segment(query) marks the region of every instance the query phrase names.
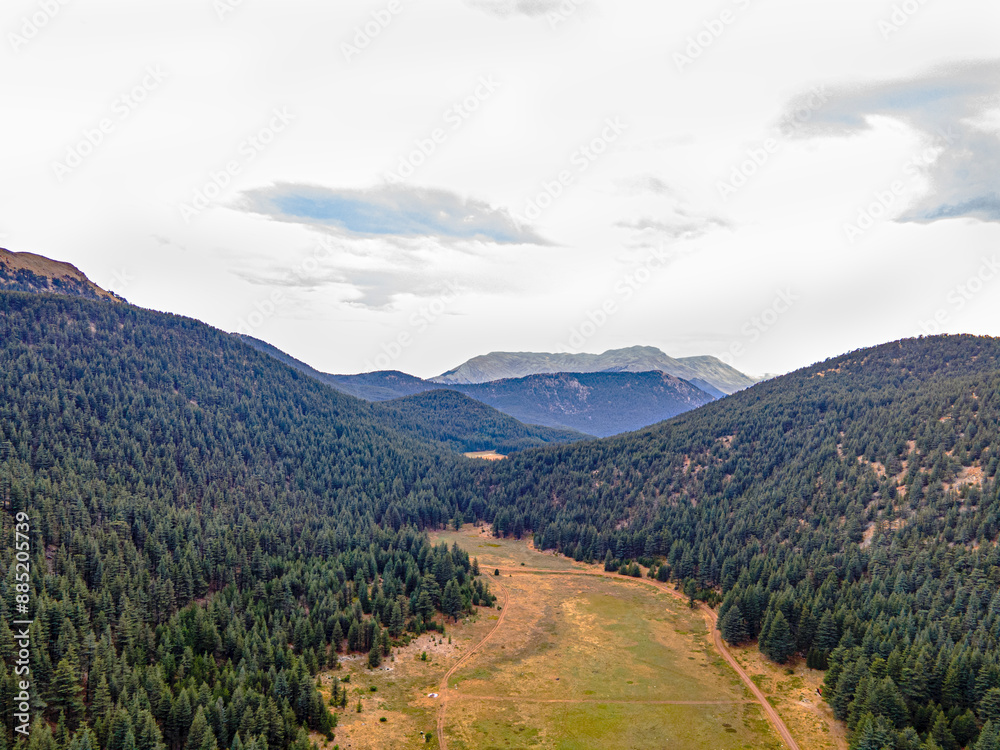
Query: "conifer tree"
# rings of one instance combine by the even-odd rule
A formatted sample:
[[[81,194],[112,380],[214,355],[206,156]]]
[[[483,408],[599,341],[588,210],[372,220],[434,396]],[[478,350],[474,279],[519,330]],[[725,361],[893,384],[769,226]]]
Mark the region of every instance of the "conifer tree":
[[[749,640],[749,633],[747,629],[746,623],[738,606],[734,605],[729,608],[724,617],[720,625],[721,634],[725,641],[731,645],[740,645]]]

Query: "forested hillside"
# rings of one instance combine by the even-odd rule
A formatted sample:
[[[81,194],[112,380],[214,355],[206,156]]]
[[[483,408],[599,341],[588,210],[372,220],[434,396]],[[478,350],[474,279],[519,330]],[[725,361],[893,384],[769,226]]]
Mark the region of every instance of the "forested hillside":
[[[452,521],[487,519],[498,534],[533,534],[537,545],[619,569],[639,560],[661,579],[677,579],[696,598],[719,599],[722,633],[729,642],[754,641],[779,663],[799,654],[826,672],[826,698],[850,729],[854,748],[996,750],[1000,745],[1000,497],[1000,340],[970,337],[924,338],[858,351],[762,384],[648,429],[615,438],[526,451],[496,464],[477,464],[393,429],[366,403],[335,391],[230,336],[196,322],[109,302],[0,292],[0,496],[7,506],[1,533],[13,539],[12,515],[24,509],[32,518],[33,674],[40,689],[37,726],[32,749],[306,748],[305,730],[331,731],[336,711],[318,701],[314,674],[350,649],[377,663],[399,640],[492,599],[466,554],[430,546],[422,530]],[[13,545],[2,545],[0,652],[9,665],[12,654]],[[0,750],[11,745],[12,674],[0,669]]]
[[[673,417],[714,400],[711,396],[688,382],[659,371],[638,372],[616,372],[543,374],[479,384],[449,386],[529,424],[574,430],[603,437],[639,429]]]
[[[442,524],[470,502],[460,477],[465,462],[377,424],[364,404],[309,379],[238,340],[194,321],[107,302],[0,292],[0,495],[8,510],[3,516],[0,653],[9,666],[14,648],[10,623],[15,592],[13,516],[23,509],[31,518],[32,673],[38,721],[32,733],[31,750],[280,749],[310,747],[305,731],[331,732],[335,710],[322,703],[314,676],[346,651],[361,651],[376,665],[398,640],[493,599],[464,552],[431,547],[421,529]],[[13,675],[7,665],[0,668],[0,748],[12,747]]]
[[[398,431],[461,453],[494,450],[504,454],[548,444],[575,442],[592,436],[562,427],[552,427],[521,423],[513,417],[481,402],[455,392],[445,391],[442,386],[395,371],[380,372],[349,376],[322,373],[265,342],[248,336],[239,336],[250,346],[343,393],[374,402],[368,412],[371,418]]]
[[[593,438],[573,430],[523,424],[512,417],[463,394],[448,390],[435,390],[400,399],[373,404],[372,410],[383,424],[430,441],[439,442],[459,452],[494,451],[505,454],[553,443],[570,443]]]
[[[660,578],[686,581],[691,592],[719,587],[725,596],[719,613],[724,637],[733,643],[759,638],[761,651],[781,663],[797,652],[827,671],[825,697],[852,731],[853,748],[997,748],[1000,722],[1000,558],[997,547],[1000,513],[996,472],[1000,458],[1000,340],[962,336],[908,340],[849,354],[768,382],[655,427],[618,438],[522,454],[491,468],[486,489],[499,532],[531,528],[537,544],[583,559],[605,559],[609,569],[635,557],[653,566]]]

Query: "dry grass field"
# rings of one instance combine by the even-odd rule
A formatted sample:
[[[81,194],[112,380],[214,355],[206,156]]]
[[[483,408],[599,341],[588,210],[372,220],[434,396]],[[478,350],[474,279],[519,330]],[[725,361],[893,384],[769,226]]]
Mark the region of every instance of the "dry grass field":
[[[485,530],[468,526],[460,530],[434,533],[432,543],[457,544],[477,559],[503,604],[502,611],[480,609],[475,616],[448,627],[446,636],[426,635],[395,653],[378,671],[368,670],[364,657],[343,660],[341,669],[322,675],[325,686],[331,678],[349,676],[349,706],[339,710],[335,742],[318,746],[346,750],[441,748],[445,750],[500,750],[530,748],[561,750],[730,749],[777,750],[785,747],[748,688],[715,649],[705,616],[667,593],[631,579],[590,576],[595,567],[531,549],[525,541],[495,539]],[[793,674],[762,659],[754,647],[734,650],[737,660],[780,713],[802,749],[844,750],[843,735],[815,692],[822,675],[799,667]],[[444,737],[437,736],[443,709]],[[444,688],[441,681],[457,665]]]

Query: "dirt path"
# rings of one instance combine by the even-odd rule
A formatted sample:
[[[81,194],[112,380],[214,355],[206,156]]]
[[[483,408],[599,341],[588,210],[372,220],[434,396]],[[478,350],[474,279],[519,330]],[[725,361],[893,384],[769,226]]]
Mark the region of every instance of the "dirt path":
[[[761,706],[772,725],[790,750],[801,750],[778,713],[768,701],[766,697],[736,660],[725,645],[716,626],[717,617],[715,612],[702,602],[699,608],[709,626],[716,649],[739,676]],[[551,575],[575,575],[607,578],[621,582],[651,586],[683,601],[687,601],[687,597],[663,583],[649,579],[633,578],[610,572],[578,570],[559,571],[523,568],[513,569],[500,569],[501,573],[511,575],[517,573]]]
[[[733,705],[756,704],[757,700],[729,701],[684,701],[650,700],[608,699],[548,699],[517,696],[465,695],[455,695],[451,698],[462,700],[478,701],[516,702],[520,704],[590,704],[603,705],[607,704],[622,705],[673,705],[690,706],[713,705]]]
[[[447,703],[450,698],[448,687],[448,683],[451,677],[461,666],[481,649],[496,633],[502,624],[506,616],[510,599],[509,591],[500,580],[495,580],[504,594],[504,601],[497,621],[493,627],[483,639],[460,658],[443,677],[439,686],[439,698],[440,702],[437,720],[437,727],[440,750],[447,750],[447,742],[444,731]]]

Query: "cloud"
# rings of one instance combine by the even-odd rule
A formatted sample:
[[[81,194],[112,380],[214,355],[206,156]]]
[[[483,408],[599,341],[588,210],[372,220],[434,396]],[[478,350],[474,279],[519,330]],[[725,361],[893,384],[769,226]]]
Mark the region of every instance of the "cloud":
[[[652,247],[671,241],[695,239],[717,229],[728,229],[732,226],[730,222],[720,217],[709,214],[701,214],[691,209],[683,196],[682,192],[655,175],[647,173],[621,180],[616,183],[615,194],[634,199],[647,199],[639,202],[643,206],[635,205],[630,212],[634,218],[621,220],[615,223],[616,227],[631,231],[631,243],[638,247]]]
[[[665,219],[654,219],[646,217],[630,222],[620,222],[615,226],[634,230],[639,237],[643,236],[656,238],[662,240],[679,240],[694,239],[702,236],[715,229],[725,229],[731,227],[730,223],[720,218],[711,216],[690,216],[679,210],[673,215]]]
[[[517,14],[522,14],[531,17],[536,17],[557,9],[565,0],[466,0],[468,5],[479,9],[502,18],[508,18]]]
[[[441,279],[448,276],[449,255],[447,250],[426,239],[345,238],[331,237],[323,244],[304,251],[292,250],[284,260],[269,258],[247,259],[233,273],[251,284],[286,289],[301,301],[320,291],[325,299],[334,300],[345,306],[378,310],[394,309],[401,298],[429,299],[440,295]]]
[[[447,190],[388,185],[367,189],[336,189],[307,185],[284,183],[243,193],[239,207],[247,212],[265,215],[277,220],[290,222],[356,237],[432,237],[441,240],[477,240],[503,244],[548,244],[531,229],[516,222],[506,209],[495,208],[482,201],[464,198]]]
[[[995,126],[1000,118],[1000,60],[947,66],[917,77],[863,86],[849,86],[832,90],[826,103],[812,114],[808,122],[800,122],[793,135],[797,137],[848,136],[869,130],[875,117],[888,117],[898,120],[923,133],[938,151],[938,156],[925,169],[931,188],[899,221],[931,222],[946,218],[971,217],[985,221],[1000,222],[1000,132]],[[807,94],[790,102],[786,119],[802,108]]]
[[[649,194],[670,196],[674,197],[678,196],[678,192],[664,181],[654,175],[646,174],[619,181],[618,186],[622,194],[631,196]]]

